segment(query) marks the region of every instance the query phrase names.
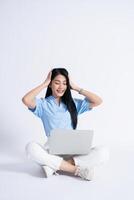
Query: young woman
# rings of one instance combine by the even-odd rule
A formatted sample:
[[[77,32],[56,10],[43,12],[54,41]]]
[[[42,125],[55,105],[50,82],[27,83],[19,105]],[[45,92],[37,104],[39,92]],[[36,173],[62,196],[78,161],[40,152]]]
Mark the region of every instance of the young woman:
[[[91,92],[81,88],[72,82],[69,77],[68,71],[64,68],[55,68],[49,72],[47,77],[45,81],[37,87],[32,90],[25,95],[22,99],[23,102],[28,108],[31,111],[42,120],[42,121],[47,138],[50,136],[52,130],[57,128],[64,129],[76,129],[77,125],[77,121],[78,115],[90,110],[94,107],[98,106],[102,103],[102,99],[95,94]],[[48,177],[54,174],[58,174],[55,172],[58,170],[69,172],[86,180],[92,180],[94,176],[94,168],[99,165],[104,163],[108,158],[108,152],[104,146],[97,147],[91,148],[89,155],[81,155],[73,156],[67,159],[62,156],[50,155],[49,152],[49,147],[46,142],[44,146],[35,142],[31,142],[26,145],[26,151],[29,158],[41,165],[45,173],[45,176]],[[83,99],[72,98],[71,91],[74,90],[85,97]],[[46,94],[45,98],[38,98],[36,97],[44,88],[47,88]]]

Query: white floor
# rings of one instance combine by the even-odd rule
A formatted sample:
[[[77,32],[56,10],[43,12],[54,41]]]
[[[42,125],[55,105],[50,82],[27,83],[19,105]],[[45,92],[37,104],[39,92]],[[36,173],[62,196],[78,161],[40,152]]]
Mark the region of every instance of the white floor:
[[[95,179],[92,181],[84,181],[79,178],[71,176],[64,174],[57,176],[53,176],[47,179],[44,176],[44,174],[40,166],[32,162],[27,160],[23,154],[19,154],[14,157],[9,154],[7,156],[3,154],[1,157],[0,166],[0,200],[26,200],[30,199],[34,200],[47,199],[59,199],[66,200],[73,199],[110,200],[119,200],[134,199],[134,172],[133,174],[134,166],[134,150],[128,150],[120,148],[121,149],[111,149],[110,156],[110,160],[107,164],[96,171]]]

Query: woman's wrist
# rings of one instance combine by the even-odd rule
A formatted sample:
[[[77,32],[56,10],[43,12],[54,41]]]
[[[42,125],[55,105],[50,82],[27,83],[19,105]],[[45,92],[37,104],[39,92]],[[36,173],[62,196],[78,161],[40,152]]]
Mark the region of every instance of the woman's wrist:
[[[46,86],[48,85],[44,82],[40,85],[44,88],[48,87]]]
[[[83,88],[77,87],[73,89],[78,92],[80,95],[83,90]]]
[[[82,94],[82,91],[85,89],[81,88],[80,88],[78,92],[80,94]]]

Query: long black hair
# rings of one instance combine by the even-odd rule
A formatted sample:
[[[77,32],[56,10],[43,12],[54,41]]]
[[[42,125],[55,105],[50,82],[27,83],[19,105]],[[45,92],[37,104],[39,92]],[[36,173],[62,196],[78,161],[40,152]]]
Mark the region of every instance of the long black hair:
[[[68,71],[64,68],[56,68],[52,69],[51,81],[58,75],[62,75],[66,78],[67,88],[64,94],[61,98],[61,99],[65,105],[66,105],[69,112],[70,112],[72,123],[73,129],[76,129],[77,125],[77,110],[71,94],[71,87],[69,82]],[[48,85],[47,89],[45,98],[46,98],[51,95],[52,95],[52,90]],[[50,83],[51,85],[51,82]]]

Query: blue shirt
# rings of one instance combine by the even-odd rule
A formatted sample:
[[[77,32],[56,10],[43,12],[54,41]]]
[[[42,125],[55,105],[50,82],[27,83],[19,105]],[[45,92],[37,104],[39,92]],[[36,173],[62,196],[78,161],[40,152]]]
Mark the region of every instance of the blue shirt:
[[[36,103],[36,107],[33,109],[29,108],[30,112],[31,111],[42,120],[45,132],[47,137],[51,135],[50,134],[51,130],[59,128],[62,129],[73,129],[72,124],[70,113],[67,109],[67,107],[61,100],[60,105],[59,105],[54,96],[50,96],[46,98],[35,98]],[[90,103],[88,99],[87,98],[81,99],[74,98],[74,103],[75,103],[78,115],[83,113],[92,109],[90,106]]]

